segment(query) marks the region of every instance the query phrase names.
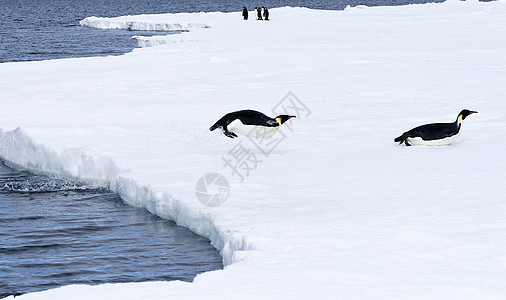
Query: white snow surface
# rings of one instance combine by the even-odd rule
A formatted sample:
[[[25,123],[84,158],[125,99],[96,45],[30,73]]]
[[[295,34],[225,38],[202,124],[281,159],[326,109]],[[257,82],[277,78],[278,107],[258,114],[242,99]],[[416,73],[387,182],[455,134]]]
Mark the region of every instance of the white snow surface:
[[[17,167],[106,183],[128,203],[174,221],[207,238],[222,253],[225,269],[198,275],[192,283],[181,281],[71,286],[20,296],[15,299],[368,299],[506,299],[506,154],[506,96],[506,2],[453,1],[437,4],[413,5],[398,7],[350,8],[339,12],[286,7],[271,9],[271,21],[242,20],[240,12],[133,16],[107,19],[86,19],[82,25],[104,28],[125,28],[125,24],[138,24],[143,28],[171,28],[176,24],[204,24],[208,27],[162,38],[167,43],[118,56],[1,64],[0,158]],[[207,129],[224,114],[238,109],[255,109],[273,116],[273,110],[289,91],[309,109],[272,138],[287,136],[266,156],[245,136],[233,140]],[[404,147],[392,142],[401,133],[423,123],[452,122],[463,108],[479,111],[465,120],[459,140],[448,147]],[[209,172],[222,173],[230,182],[230,196],[222,206],[206,207],[194,196],[197,179]],[[240,146],[260,160],[243,181],[226,163]]]

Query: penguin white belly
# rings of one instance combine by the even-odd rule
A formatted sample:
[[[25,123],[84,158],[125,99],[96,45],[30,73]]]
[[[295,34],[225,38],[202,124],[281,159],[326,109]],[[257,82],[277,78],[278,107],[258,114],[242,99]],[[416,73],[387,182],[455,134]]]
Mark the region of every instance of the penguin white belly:
[[[411,145],[417,146],[416,145],[436,146],[440,146],[447,145],[451,144],[457,140],[460,134],[460,130],[457,134],[452,136],[440,139],[434,140],[423,140],[423,139],[419,137],[413,138],[407,138],[407,142]]]
[[[234,133],[248,136],[256,138],[267,138],[272,136],[279,130],[280,126],[274,127],[269,127],[257,125],[249,125],[243,124],[238,118],[230,123],[227,127],[228,131],[234,132]]]

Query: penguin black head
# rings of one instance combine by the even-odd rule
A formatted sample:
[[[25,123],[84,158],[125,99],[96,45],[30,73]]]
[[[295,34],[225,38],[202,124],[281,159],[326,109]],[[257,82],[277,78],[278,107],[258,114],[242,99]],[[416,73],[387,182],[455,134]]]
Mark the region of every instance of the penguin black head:
[[[280,124],[284,124],[287,121],[292,118],[296,118],[296,116],[284,115],[280,115],[275,118]]]
[[[477,111],[471,111],[467,109],[465,109],[461,111],[459,115],[462,119],[463,120],[468,116],[472,114],[477,113]]]

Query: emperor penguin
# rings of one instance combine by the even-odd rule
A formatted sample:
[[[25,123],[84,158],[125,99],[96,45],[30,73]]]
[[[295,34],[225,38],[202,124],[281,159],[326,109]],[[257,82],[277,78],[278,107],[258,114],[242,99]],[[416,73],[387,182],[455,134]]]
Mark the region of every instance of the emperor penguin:
[[[225,115],[217,121],[214,125],[210,127],[210,132],[220,127],[222,130],[224,135],[231,138],[235,138],[239,134],[257,138],[267,138],[272,136],[279,130],[280,126],[290,119],[297,116],[285,115],[279,115],[274,118],[269,117],[262,113],[254,110],[241,110],[239,111],[231,112]]]
[[[267,8],[268,7],[263,6],[265,7],[261,7],[263,8],[263,14],[264,20],[267,20],[268,22],[269,18],[269,12]]]
[[[394,139],[394,142],[404,143],[406,146],[417,145],[429,145],[431,146],[448,145],[456,141],[461,133],[463,120],[470,115],[478,112],[464,109],[459,114],[455,122],[449,123],[433,123],[419,126],[405,132],[400,136]]]
[[[256,10],[257,16],[257,20],[263,20],[262,15],[262,11],[261,7],[257,7],[255,8]]]
[[[243,8],[242,15],[244,19],[244,20],[248,20],[248,11],[246,7],[244,6]]]

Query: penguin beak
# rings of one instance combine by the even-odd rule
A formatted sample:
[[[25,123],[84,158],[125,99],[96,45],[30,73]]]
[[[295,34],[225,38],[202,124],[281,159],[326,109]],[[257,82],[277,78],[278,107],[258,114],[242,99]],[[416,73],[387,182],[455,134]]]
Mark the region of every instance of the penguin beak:
[[[289,116],[288,119],[295,118],[297,117],[295,116]]]
[[[479,113],[477,111],[469,111],[469,114]]]

